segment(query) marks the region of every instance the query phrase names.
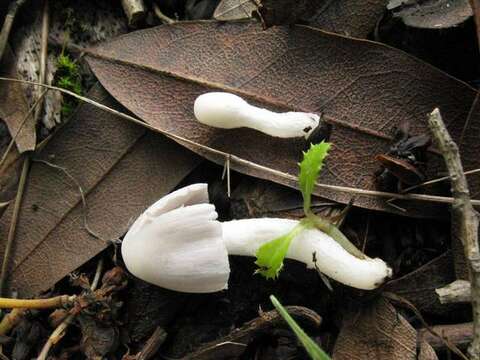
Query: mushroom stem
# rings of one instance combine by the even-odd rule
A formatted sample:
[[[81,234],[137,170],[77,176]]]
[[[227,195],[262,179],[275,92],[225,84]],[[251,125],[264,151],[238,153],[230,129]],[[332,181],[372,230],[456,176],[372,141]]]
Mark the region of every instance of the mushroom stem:
[[[360,259],[352,255],[328,235],[316,229],[306,229],[293,239],[287,254],[287,258],[305,263],[308,268],[316,268],[323,273],[333,279],[344,284],[360,289],[369,290],[376,288],[392,275],[392,271],[383,260],[378,258],[372,259],[367,257]],[[237,220],[222,223],[223,239],[229,255],[254,256],[261,245],[291,231],[299,222],[295,220],[266,218]]]
[[[233,94],[222,92],[210,92],[199,96],[196,100],[194,106],[194,110],[195,116],[199,122],[214,127],[226,129],[245,127],[254,129],[274,137],[287,138],[308,137],[319,124],[319,115],[311,113],[299,112],[292,112],[278,113],[248,104],[245,100],[238,96]]]

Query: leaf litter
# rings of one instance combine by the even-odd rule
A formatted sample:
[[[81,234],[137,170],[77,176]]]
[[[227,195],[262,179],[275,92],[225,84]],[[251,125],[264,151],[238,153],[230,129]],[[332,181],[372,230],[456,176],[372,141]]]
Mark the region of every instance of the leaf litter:
[[[181,144],[203,156],[240,172],[294,187],[296,182],[293,166],[307,143],[288,144],[245,130],[234,132],[192,128],[191,103],[197,93],[220,89],[240,94],[255,104],[274,110],[320,111],[332,129],[328,139],[335,145],[320,181],[352,188],[374,190],[373,172],[381,165],[374,159],[387,151],[392,142],[394,125],[405,119],[413,123],[414,135],[425,131],[424,111],[437,102],[441,105],[451,133],[460,144],[466,170],[478,168],[476,130],[478,126],[476,92],[467,85],[399,51],[374,43],[346,38],[299,26],[287,28],[275,27],[262,33],[256,24],[185,23],[133,33],[86,51],[88,60],[99,79],[116,100],[159,132],[170,134]],[[12,260],[12,289],[19,290],[20,297],[33,296],[46,289],[106,247],[110,241],[121,237],[130,223],[147,205],[175,187],[199,161],[192,154],[159,135],[100,112],[91,105],[84,104],[66,126],[57,133],[33,164],[18,230],[22,239]],[[326,341],[327,349],[333,349],[334,358],[406,358],[427,359],[436,359],[441,348],[420,338],[404,317],[387,300],[375,296],[353,310],[335,303],[343,318],[335,345]],[[454,279],[450,253],[434,258],[445,245],[440,244],[429,257],[434,260],[387,285],[386,290],[401,293],[422,312],[443,316],[451,314],[453,309],[439,304],[433,291]],[[384,4],[369,2],[367,16],[358,16],[354,1],[349,8],[341,2],[324,1],[317,20],[318,28],[365,38],[384,9]],[[118,336],[110,328],[100,329],[96,320],[84,317],[80,323],[86,346],[81,349],[88,357],[104,356],[117,346]],[[359,207],[418,216],[439,216],[438,207],[395,201],[395,208],[379,199],[360,196],[354,200]],[[165,328],[178,311],[187,322],[191,314],[182,314],[183,309],[203,301],[199,298],[161,292],[159,299],[164,303],[156,309],[150,298],[144,307],[155,317],[163,317],[168,309],[178,309],[162,322]],[[217,350],[225,351],[225,359],[234,354],[250,353],[260,334],[253,332],[245,343],[231,341],[217,334],[203,354],[205,359],[216,358]],[[302,203],[283,196],[284,188],[261,193],[279,203],[270,208],[255,204],[248,210],[289,216]],[[366,226],[363,241],[350,227],[362,211],[354,210],[346,230],[356,244],[373,251],[385,252]],[[235,303],[243,296],[229,291],[209,299],[234,303],[222,316],[234,316],[238,326],[253,316],[235,318],[241,311]],[[352,195],[333,188],[326,191],[319,186],[314,193],[327,199],[315,200],[323,205],[333,201],[348,203]],[[278,343],[273,351],[258,346],[254,356],[267,359],[291,341],[276,327],[270,335]],[[434,148],[429,154],[427,179],[441,177],[444,168]],[[122,109],[102,88],[96,87],[88,96],[114,108]],[[290,274],[293,264],[287,262],[285,273],[272,290],[286,289],[282,282],[296,282]],[[254,164],[229,162],[221,153],[231,153]],[[300,293],[290,292],[287,303],[304,303]],[[144,329],[138,341],[159,330],[155,325]],[[0,222],[0,233],[8,227],[10,208]],[[470,176],[472,193],[477,195],[478,177]],[[312,302],[309,306],[324,315],[327,307]],[[346,302],[353,306],[358,295],[347,292]],[[233,277],[234,287],[245,286],[244,295],[253,291]],[[465,269],[457,260],[454,268],[459,275]],[[322,287],[321,293],[329,302],[332,296]],[[355,26],[363,21],[366,25],[356,34]],[[138,93],[134,78],[146,89]],[[152,178],[157,179],[156,187],[145,186]],[[141,310],[136,316],[137,324],[144,322]],[[135,299],[130,305],[130,312],[138,311]],[[157,346],[172,335],[161,330],[163,340]],[[253,201],[247,191],[241,200]],[[247,178],[233,172],[233,180]],[[139,291],[149,293],[152,287],[147,285]],[[249,268],[234,260],[234,266]],[[342,29],[342,18],[350,23]],[[313,339],[324,344],[324,337]],[[167,163],[153,164],[162,158]],[[154,42],[155,48],[144,49]],[[135,93],[133,100],[127,89]],[[288,345],[289,353],[297,353]],[[341,81],[354,78],[349,84]],[[455,257],[462,248],[453,251]],[[314,286],[311,293],[319,294]],[[334,284],[334,292],[341,290]],[[360,163],[365,169],[355,168]]]

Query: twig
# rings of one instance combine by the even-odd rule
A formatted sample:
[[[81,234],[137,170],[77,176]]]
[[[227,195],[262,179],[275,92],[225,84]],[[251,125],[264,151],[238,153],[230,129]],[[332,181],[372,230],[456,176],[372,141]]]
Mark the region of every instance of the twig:
[[[401,193],[407,193],[412,190],[422,187],[445,181],[450,179],[450,176],[443,176],[445,177],[441,177],[427,181],[424,182],[407,188],[401,191]],[[474,169],[467,171],[464,172],[464,175],[471,175],[475,174],[480,173],[480,168],[476,168],[478,169]]]
[[[121,112],[83,96],[77,94],[68,90],[53,86],[24,80],[4,77],[0,77],[0,81],[8,81],[24,83],[42,87],[61,92],[119,117],[130,121],[149,130],[162,134],[180,143],[191,145],[196,148],[204,150],[209,153],[217,155],[224,159],[230,155],[230,162],[267,173],[277,178],[281,178],[293,183],[298,183],[298,177],[296,176],[263,166],[253,162],[225,152],[196,142],[178,135],[172,134],[166,131],[157,128],[134,117]],[[411,201],[431,202],[435,203],[452,204],[454,200],[452,197],[420,194],[402,194],[360,189],[356,188],[325,184],[321,183],[315,183],[316,187],[320,189],[332,190],[349,194],[390,199],[391,198],[402,200]],[[471,203],[476,206],[480,206],[480,200],[471,200]]]
[[[4,298],[0,298],[0,308],[9,308],[42,309],[46,309],[64,307],[73,304],[77,296],[62,295],[54,297],[43,299],[26,299]]]
[[[15,201],[7,239],[0,276],[0,296],[3,295],[10,261],[10,256],[14,239],[15,238],[16,228],[17,223],[22,201],[27,177],[30,164],[30,157],[26,156],[24,160]]]
[[[468,350],[470,355],[474,359],[480,359],[480,250],[478,242],[478,215],[472,206],[469,194],[468,185],[463,170],[458,148],[454,141],[451,138],[442,119],[439,109],[437,107],[430,115],[428,121],[433,137],[444,158],[451,179],[452,193],[454,200],[452,207],[452,223],[457,223],[458,237],[462,242],[469,269],[471,286],[473,319],[473,340]]]
[[[17,12],[20,7],[24,4],[26,0],[14,0],[10,5],[1,30],[0,35],[0,63],[3,56],[6,47],[11,29]]]
[[[7,335],[24,317],[28,310],[23,308],[15,308],[3,317],[0,323],[0,335]]]
[[[168,24],[172,24],[177,22],[164,14],[156,3],[153,3],[153,7],[155,15],[164,23]]]
[[[134,26],[145,17],[146,13],[146,8],[143,0],[122,0],[121,2],[125,13],[127,16],[129,26]]]
[[[136,360],[148,360],[154,356],[157,352],[160,347],[164,342],[167,336],[167,333],[161,327],[157,327],[154,332],[146,342],[142,349],[135,357]]]
[[[471,289],[470,282],[463,280],[455,280],[455,281],[441,288],[436,289],[435,292],[437,293],[439,300],[441,304],[458,303],[466,303],[471,301]]]
[[[62,339],[66,331],[69,326],[75,319],[79,311],[74,311],[69,314],[55,329],[51,334],[42,348],[37,360],[46,360],[50,349]],[[95,274],[91,284],[90,289],[92,292],[96,290],[103,270],[103,257],[98,261]]]

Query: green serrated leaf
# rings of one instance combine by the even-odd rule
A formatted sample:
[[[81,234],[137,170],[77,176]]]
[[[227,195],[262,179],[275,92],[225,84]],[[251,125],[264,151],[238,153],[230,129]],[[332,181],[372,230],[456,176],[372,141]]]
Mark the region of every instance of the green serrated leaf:
[[[324,159],[328,154],[331,144],[323,141],[318,144],[312,144],[309,150],[304,153],[304,157],[301,163],[299,164],[300,168],[299,181],[300,189],[302,193],[304,201],[304,211],[307,216],[310,212],[311,202],[311,195],[323,164]]]
[[[289,233],[274,239],[264,244],[257,250],[256,255],[257,259],[255,263],[260,268],[255,271],[268,279],[276,279],[283,266],[283,261],[288,251],[291,242],[305,227],[304,223],[300,223],[292,229]]]
[[[271,302],[282,317],[287,323],[298,338],[307,352],[311,359],[316,360],[331,360],[331,358],[312,340],[296,322],[290,315],[284,307],[283,307],[273,294],[270,297]]]

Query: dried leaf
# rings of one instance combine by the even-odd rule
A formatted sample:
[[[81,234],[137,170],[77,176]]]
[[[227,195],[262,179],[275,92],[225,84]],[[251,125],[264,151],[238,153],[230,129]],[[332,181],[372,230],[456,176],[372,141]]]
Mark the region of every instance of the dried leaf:
[[[402,277],[389,282],[386,286],[384,290],[392,292],[406,299],[416,306],[419,312],[440,315],[446,315],[450,310],[455,309],[455,305],[442,305],[439,301],[435,289],[446,285],[453,281],[455,277],[453,269],[452,258],[452,254],[447,252],[412,272]]]
[[[317,7],[315,12],[308,14],[305,19],[310,26],[329,31],[349,36],[360,38],[366,38],[374,30],[377,23],[385,11],[387,0],[316,0],[322,4]]]
[[[218,5],[214,12],[213,16],[216,20],[223,21],[235,20],[246,19],[251,17],[253,11],[257,10],[257,6],[254,0],[222,0]]]
[[[351,314],[344,323],[341,329],[336,342],[333,354],[333,360],[361,360],[365,359],[376,360],[382,360],[386,359],[393,360],[401,360],[416,359],[416,348],[417,336],[416,331],[396,310],[386,299],[381,298],[367,308],[358,309],[359,314]]]
[[[205,146],[233,154],[251,163],[231,161],[231,167],[238,171],[293,187],[297,186],[297,164],[306,145],[303,140],[273,138],[250,129],[222,130],[198,124],[193,115],[193,103],[197,96],[208,91],[227,91],[237,93],[256,105],[274,110],[296,110],[320,113],[333,128],[329,140],[333,145],[320,182],[332,185],[342,185],[371,190],[375,188],[373,176],[378,167],[375,156],[388,150],[394,126],[405,119],[411,122],[413,135],[427,132],[426,114],[439,104],[452,136],[458,140],[475,94],[474,89],[426,64],[390,47],[371,42],[351,39],[301,26],[271,28],[265,31],[256,23],[232,23],[192,22],[158,27],[129,34],[90,50],[87,59],[96,76],[113,96],[136,115],[160,130],[186,138],[203,146],[188,144],[189,148],[219,164],[225,164],[225,156],[214,153]],[[355,205],[378,210],[397,211],[382,199],[357,195]],[[411,214],[423,216],[435,216],[437,208],[426,204],[396,202]],[[314,194],[348,204],[352,196],[335,190],[316,188]],[[443,161],[437,153],[430,153],[427,178],[436,177],[443,172]],[[477,153],[466,146],[462,156],[479,167]],[[470,187],[480,188],[480,178],[471,177]],[[478,143],[469,137],[468,145]],[[480,119],[472,118],[475,125]]]
[[[457,0],[453,1],[449,0],[428,0],[426,1],[414,1],[404,5],[395,13],[395,16],[400,17],[407,26],[418,28],[433,29],[444,29],[459,25],[472,16],[472,9],[468,0]]]
[[[72,119],[49,143],[40,153],[39,158],[64,168],[81,186],[86,195],[88,210],[88,226],[106,240],[98,240],[85,230],[83,220],[84,211],[78,187],[63,172],[42,163],[34,162],[30,171],[16,232],[16,247],[12,255],[11,268],[11,288],[17,288],[21,297],[31,296],[50,287],[56,282],[98,253],[108,245],[107,240],[119,238],[127,230],[130,221],[139,215],[147,206],[172,189],[197,164],[197,158],[161,135],[150,133],[135,125],[125,122],[90,105],[82,105]],[[90,93],[90,97],[110,106],[118,106],[99,86]],[[0,239],[6,239],[12,211],[10,206],[0,221]],[[3,240],[1,246],[3,251],[5,244]]]
[[[16,135],[19,129],[21,128],[20,132],[16,138],[17,147],[20,153],[34,149],[36,144],[36,138],[35,121],[32,115],[24,122],[28,113],[29,109],[21,84],[13,82],[3,82],[0,83],[0,117],[7,125],[12,137]],[[16,78],[16,61],[14,55],[9,46],[7,46],[0,66],[0,75],[3,76]]]

